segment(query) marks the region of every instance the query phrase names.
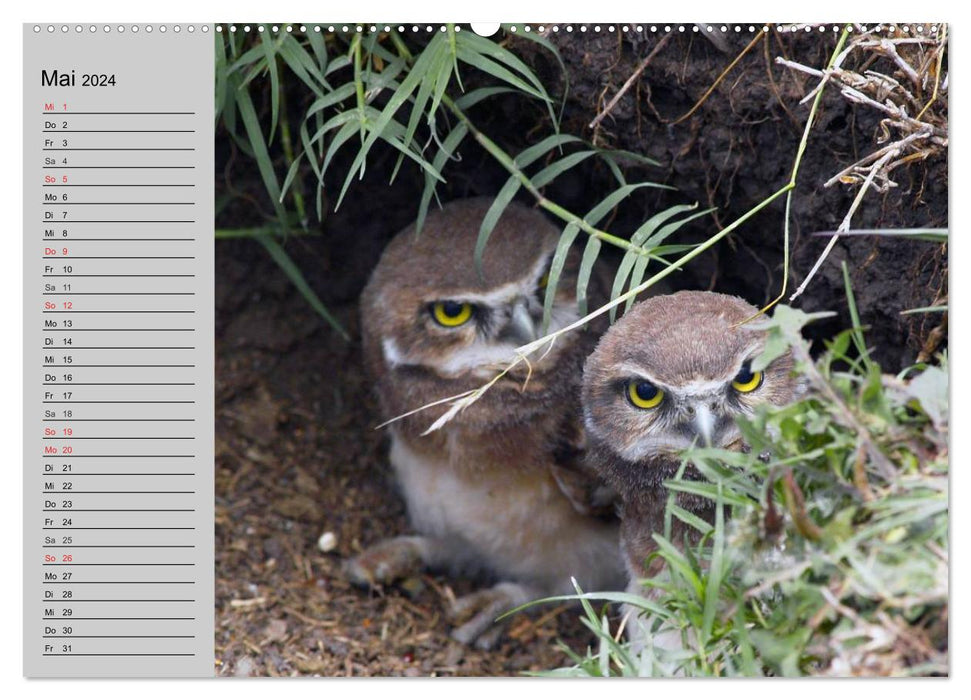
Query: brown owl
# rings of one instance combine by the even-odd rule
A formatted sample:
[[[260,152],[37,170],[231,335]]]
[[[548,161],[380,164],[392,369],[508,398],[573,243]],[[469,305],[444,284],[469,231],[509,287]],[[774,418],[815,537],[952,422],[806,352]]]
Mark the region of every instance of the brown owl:
[[[746,324],[759,310],[737,297],[708,292],[686,291],[640,301],[605,334],[585,364],[582,397],[591,464],[621,496],[622,547],[631,581],[630,592],[642,592],[637,580],[655,576],[663,563],[656,558],[649,569],[644,561],[657,546],[651,535],[664,531],[664,516],[669,493],[662,483],[674,477],[681,464],[680,451],[693,445],[735,449],[743,447],[735,416],[751,415],[759,404],[785,405],[796,399],[798,382],[792,375],[793,361],[789,353],[778,358],[762,371],[753,371],[751,363],[763,351],[767,333]],[[714,503],[702,497],[678,492],[678,505],[713,523]],[[672,542],[695,539],[695,530],[676,519],[672,519]],[[701,480],[699,472],[688,464],[684,477]]]
[[[435,432],[423,433],[447,407],[440,405],[391,423],[390,459],[415,533],[379,542],[346,564],[347,575],[360,585],[387,582],[426,567],[491,579],[493,586],[458,600],[455,613],[474,616],[452,632],[455,639],[487,648],[498,638],[500,628],[491,626],[497,614],[544,595],[572,593],[571,576],[589,589],[620,586],[625,579],[616,521],[591,510],[605,490],[582,466],[583,437],[579,395],[582,365],[604,327],[591,323],[586,329],[565,334],[545,353],[539,352],[498,380],[483,396]],[[548,273],[559,233],[539,212],[513,203],[502,214],[484,251],[481,274],[474,264],[474,244],[491,199],[458,200],[429,215],[420,234],[412,225],[389,243],[361,298],[364,357],[386,421],[442,399],[481,387],[516,358],[516,348],[540,338]],[[560,329],[579,318],[576,295],[577,256],[570,255],[558,286],[548,331]],[[597,279],[591,281],[591,304],[603,298]]]

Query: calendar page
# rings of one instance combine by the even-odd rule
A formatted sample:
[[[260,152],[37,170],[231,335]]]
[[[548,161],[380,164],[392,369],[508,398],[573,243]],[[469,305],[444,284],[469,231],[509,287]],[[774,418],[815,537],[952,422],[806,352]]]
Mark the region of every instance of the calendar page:
[[[373,22],[131,23],[28,22],[23,25],[23,674],[29,678],[588,676],[667,677],[949,677],[949,25],[945,22],[726,23],[628,22],[427,23]]]

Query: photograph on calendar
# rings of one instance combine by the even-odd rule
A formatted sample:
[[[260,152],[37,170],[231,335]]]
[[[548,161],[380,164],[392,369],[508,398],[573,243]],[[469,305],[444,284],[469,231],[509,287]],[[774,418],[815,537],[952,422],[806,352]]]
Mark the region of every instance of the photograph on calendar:
[[[949,33],[947,24],[707,24],[215,25],[215,558],[215,676],[496,676],[853,677],[949,675],[948,126]]]

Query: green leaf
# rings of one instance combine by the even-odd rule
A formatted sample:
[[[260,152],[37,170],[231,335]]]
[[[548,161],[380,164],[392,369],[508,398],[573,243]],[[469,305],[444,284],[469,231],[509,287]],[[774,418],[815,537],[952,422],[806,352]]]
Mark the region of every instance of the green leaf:
[[[918,402],[923,410],[936,426],[940,428],[948,424],[949,402],[948,388],[949,380],[946,372],[937,367],[930,366],[910,381],[907,386],[907,394]]]
[[[482,54],[472,50],[460,43],[456,50],[458,59],[510,85],[518,90],[548,103],[549,99],[542,90],[537,89],[495,61]],[[464,31],[462,37],[469,36]]]
[[[454,100],[456,107],[463,112],[484,100],[500,94],[516,93],[515,89],[508,87],[497,86],[493,87],[488,87],[478,88],[464,94]]]
[[[601,243],[598,238],[591,236],[588,239],[583,255],[578,274],[576,291],[577,303],[580,315],[583,316],[587,315],[587,290],[592,272],[601,248]]]
[[[362,172],[366,157],[378,139],[384,138],[397,147],[395,141],[387,136],[385,132],[391,125],[395,114],[405,104],[421,82],[421,77],[428,72],[430,64],[434,58],[435,51],[426,48],[416,60],[411,70],[399,87],[391,96],[386,105],[372,123],[366,125],[366,136],[362,144],[349,168],[334,209],[340,206],[351,182],[358,172]],[[444,41],[439,34],[432,38],[429,46],[439,41]],[[421,160],[422,166],[427,165]]]
[[[281,87],[278,68],[276,60],[276,47],[273,39],[268,36],[268,32],[260,35],[260,44],[263,49],[265,57],[265,64],[269,70],[270,80],[271,108],[271,115],[269,135],[269,142],[272,143],[278,122],[279,106]]]
[[[615,299],[623,292],[625,285],[630,289],[636,287],[643,279],[648,261],[644,256],[633,250],[629,250],[625,254],[616,272],[610,298]],[[661,211],[654,215],[638,228],[630,238],[631,244],[639,248],[643,248],[647,240],[665,223],[679,214],[697,208],[697,203],[688,205],[677,205]],[[617,307],[610,309],[610,318],[612,323],[616,319]],[[625,306],[625,310],[629,310],[634,301],[633,296]]]
[[[323,318],[346,340],[350,339],[348,333],[332,314],[327,309],[313,290],[309,285],[297,266],[275,238],[267,235],[254,236],[265,248],[277,264],[281,267],[292,283],[316,311]]]
[[[438,172],[442,172],[446,164],[468,132],[468,128],[465,124],[460,122],[455,127],[447,136],[433,162],[433,166]],[[418,216],[416,222],[416,233],[420,233],[424,224],[431,199],[435,192],[435,179],[425,172],[425,183],[420,202]]]
[[[456,36],[457,48],[462,59],[462,52],[467,56],[480,56],[484,59],[492,59],[484,61],[486,65],[492,63],[492,68],[480,66],[479,67],[489,73],[537,97],[545,102],[554,127],[558,131],[558,120],[553,108],[553,102],[549,97],[542,83],[528,66],[514,54],[493,41],[479,36],[472,32],[462,32]],[[512,69],[530,83],[529,87],[499,65],[500,63]],[[502,73],[507,73],[508,77],[504,78]]]
[[[888,237],[895,237],[939,243],[947,243],[949,237],[948,229],[936,228],[901,228],[899,229],[856,229],[844,232],[827,231],[813,234],[814,236],[827,237],[865,236]]]
[[[704,591],[704,604],[702,628],[700,638],[701,643],[704,647],[711,638],[714,623],[721,595],[721,585],[724,574],[725,542],[725,532],[723,490],[722,484],[717,484],[718,496],[716,500],[714,534],[711,560],[709,564]]]
[[[537,189],[544,187],[565,172],[580,164],[582,162],[595,155],[595,151],[589,150],[585,150],[569,154],[547,166],[530,179],[533,185]]]
[[[520,183],[516,178],[510,177],[503,186],[483,218],[478,235],[474,252],[474,264],[479,275],[483,275],[482,260],[485,247],[502,214],[519,189]]]
[[[752,361],[751,367],[753,371],[760,371],[764,369],[776,359],[786,353],[791,345],[796,342],[802,342],[801,329],[810,322],[821,319],[836,316],[835,312],[818,312],[809,314],[780,303],[776,306],[771,320],[765,319],[753,324],[753,328],[760,328],[768,331],[765,347],[762,353]]]
[[[548,282],[544,302],[544,308],[542,328],[544,333],[546,333],[552,317],[552,309],[555,299],[555,290],[558,284],[571,246],[580,230],[579,225],[575,223],[571,223],[566,226],[561,235],[553,256],[548,275]]]
[[[651,535],[658,545],[658,551],[672,570],[680,575],[682,579],[691,586],[696,595],[700,598],[703,594],[703,586],[700,579],[682,551],[657,532]]]
[[[284,223],[288,220],[287,213],[280,200],[280,188],[270,155],[249,93],[244,89],[238,89],[236,93],[236,101],[239,112],[256,160],[258,168],[279,220]]]
[[[278,47],[278,53],[285,63],[312,92],[319,97],[323,96],[325,90],[330,91],[329,84],[320,70],[317,63],[307,50],[290,34],[286,34]]]

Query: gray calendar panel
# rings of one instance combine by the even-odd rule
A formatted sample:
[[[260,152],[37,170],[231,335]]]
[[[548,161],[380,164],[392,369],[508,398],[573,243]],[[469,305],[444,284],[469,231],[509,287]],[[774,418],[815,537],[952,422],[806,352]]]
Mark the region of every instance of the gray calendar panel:
[[[25,258],[24,669],[27,676],[211,676],[214,668],[213,471],[213,36],[200,25],[157,25],[126,30],[55,25],[51,33],[45,24],[24,26],[24,242]]]

